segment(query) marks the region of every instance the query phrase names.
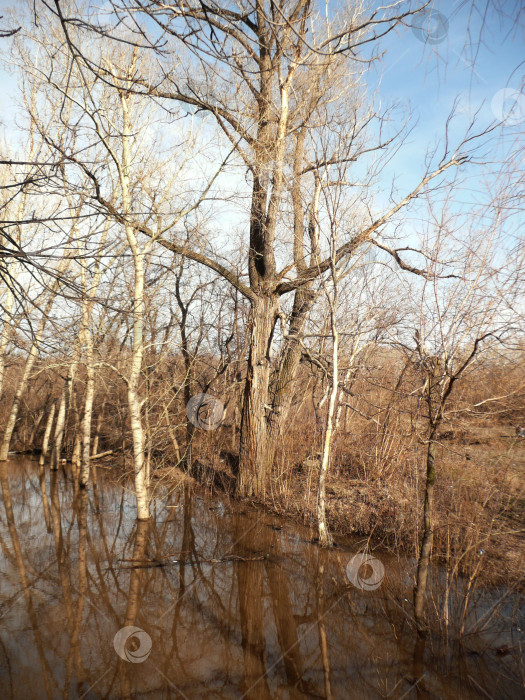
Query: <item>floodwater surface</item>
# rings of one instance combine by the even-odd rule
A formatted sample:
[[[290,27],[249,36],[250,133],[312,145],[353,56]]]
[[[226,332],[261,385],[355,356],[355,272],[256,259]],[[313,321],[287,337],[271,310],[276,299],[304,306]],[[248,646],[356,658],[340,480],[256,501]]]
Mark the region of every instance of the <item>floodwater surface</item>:
[[[519,663],[514,653],[501,653],[504,636],[472,638],[467,646],[446,645],[431,637],[425,644],[416,642],[410,613],[410,575],[402,573],[399,563],[380,556],[385,572],[360,572],[372,590],[363,590],[349,582],[348,565],[360,545],[356,541],[327,552],[313,544],[310,531],[258,511],[200,496],[183,487],[154,498],[150,523],[136,523],[133,494],[98,468],[96,486],[76,494],[70,477],[63,471],[50,473],[27,459],[0,464],[0,512],[0,699],[30,700],[34,698],[148,698],[217,699],[388,698],[525,698]]]

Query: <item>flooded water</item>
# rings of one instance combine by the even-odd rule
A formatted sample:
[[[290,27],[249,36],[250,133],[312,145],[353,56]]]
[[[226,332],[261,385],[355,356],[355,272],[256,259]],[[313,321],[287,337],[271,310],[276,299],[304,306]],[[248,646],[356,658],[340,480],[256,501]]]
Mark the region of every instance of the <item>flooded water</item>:
[[[347,569],[358,543],[327,552],[312,544],[309,531],[251,509],[247,511],[179,489],[152,502],[152,522],[136,524],[133,494],[108,479],[106,470],[98,469],[97,486],[75,495],[72,481],[62,473],[41,473],[36,462],[19,460],[0,465],[2,502],[0,506],[0,698],[152,698],[220,699],[379,698],[525,698],[517,655],[494,651],[505,637],[475,637],[465,648],[447,646],[432,639],[417,644],[410,621],[409,580],[384,556],[384,579],[365,573],[372,590],[363,590],[349,583]]]

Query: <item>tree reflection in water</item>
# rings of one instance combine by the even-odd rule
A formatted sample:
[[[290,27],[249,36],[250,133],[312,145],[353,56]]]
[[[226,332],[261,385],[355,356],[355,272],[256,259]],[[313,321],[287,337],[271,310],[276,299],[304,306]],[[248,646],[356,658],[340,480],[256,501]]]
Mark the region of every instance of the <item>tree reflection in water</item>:
[[[402,571],[396,581],[392,573],[375,592],[363,592],[348,585],[344,571],[350,552],[321,550],[309,541],[309,532],[255,511],[247,512],[195,495],[188,485],[152,505],[153,519],[148,522],[135,522],[133,495],[110,481],[101,470],[91,491],[76,491],[62,472],[43,473],[36,463],[22,460],[0,465],[0,483],[3,504],[0,517],[0,544],[3,554],[0,583],[0,697],[24,700],[34,698],[238,698],[257,699],[354,698],[479,697],[479,686],[495,697],[520,697],[520,685],[509,660],[457,653],[430,641],[416,644],[410,618],[401,606]],[[119,659],[112,644],[116,633],[123,627],[140,627],[152,640],[151,654],[140,664]]]

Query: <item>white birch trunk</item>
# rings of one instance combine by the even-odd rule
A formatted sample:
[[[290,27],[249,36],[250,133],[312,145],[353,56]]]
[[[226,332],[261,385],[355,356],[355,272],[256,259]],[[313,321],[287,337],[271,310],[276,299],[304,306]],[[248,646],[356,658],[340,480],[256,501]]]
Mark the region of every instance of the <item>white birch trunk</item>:
[[[128,379],[128,404],[133,446],[133,454],[138,520],[146,520],[150,518],[149,503],[149,482],[144,451],[144,431],[141,414],[141,410],[143,402],[140,397],[140,381],[144,349],[144,268],[145,252],[140,247],[135,230],[131,224],[126,223],[125,230],[128,243],[132,253],[134,268],[133,341],[130,373]],[[131,157],[130,148],[131,128],[128,103],[130,96],[122,90],[120,95],[123,118],[122,151],[122,166],[119,171],[122,194],[123,213],[126,218],[131,211],[131,200],[129,180]]]
[[[57,470],[60,464],[62,448],[65,432],[66,422],[69,409],[70,399],[72,387],[76,371],[77,363],[75,359],[71,364],[68,371],[60,401],[55,429],[53,449],[51,463],[51,469]]]
[[[3,324],[2,333],[0,337],[0,398],[2,395],[3,384],[5,373],[5,360],[7,348],[13,327],[9,315],[13,306],[13,294],[8,290],[7,293],[7,297],[4,303],[5,315],[5,319]]]
[[[25,365],[23,374],[19,381],[11,407],[0,448],[0,461],[6,461],[8,456],[12,436],[17,419],[22,397],[26,387],[28,379],[38,355],[38,349],[35,342],[29,352]]]
[[[40,466],[44,465],[48,453],[49,441],[51,433],[52,427],[53,422],[56,409],[56,401],[54,401],[51,406],[48,415],[42,446],[39,462]]]
[[[54,435],[51,463],[51,470],[57,470],[60,463],[62,446],[64,437],[66,416],[69,404],[69,395],[71,379],[69,373],[66,378],[60,401]]]
[[[48,317],[52,309],[58,287],[58,281],[55,282],[50,290],[31,348],[26,359],[24,371],[20,379],[17,387],[0,447],[0,461],[6,461],[21,401],[24,392],[31,372],[38,355],[38,351]],[[63,258],[58,268],[58,272],[57,281],[61,274],[65,272],[70,263],[69,259]]]
[[[332,264],[332,278],[334,287],[333,296],[329,301],[330,305],[330,317],[332,341],[332,369],[330,389],[330,395],[326,423],[326,428],[323,445],[322,458],[319,473],[317,505],[317,516],[319,543],[323,546],[328,546],[333,542],[326,521],[326,480],[330,462],[333,434],[337,421],[337,409],[339,389],[339,379],[338,358],[339,338],[336,317],[338,299],[337,286],[337,276],[335,266],[335,260]]]

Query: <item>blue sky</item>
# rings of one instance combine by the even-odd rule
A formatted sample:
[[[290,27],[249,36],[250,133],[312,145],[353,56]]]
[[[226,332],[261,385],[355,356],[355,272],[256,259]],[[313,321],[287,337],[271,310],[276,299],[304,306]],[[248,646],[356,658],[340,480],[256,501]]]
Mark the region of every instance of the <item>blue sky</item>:
[[[469,121],[477,114],[477,121],[481,127],[488,125],[514,106],[512,115],[523,116],[523,122],[506,124],[494,133],[492,155],[499,157],[514,146],[523,135],[525,127],[524,67],[525,53],[525,15],[517,22],[516,12],[511,18],[490,9],[483,23],[482,14],[485,2],[448,1],[432,3],[428,12],[440,13],[445,19],[442,24],[430,24],[430,28],[442,30],[437,35],[440,41],[423,41],[415,34],[425,34],[409,28],[397,30],[383,41],[386,52],[381,66],[369,76],[369,86],[380,78],[379,96],[383,106],[397,102],[411,107],[415,126],[406,146],[416,162],[435,141],[443,137],[446,120],[456,100],[459,100],[459,113],[453,124],[452,137],[460,138]],[[400,178],[410,181],[410,174],[396,164],[394,168]],[[508,90],[505,96],[519,95],[517,103],[510,100],[503,102],[501,92],[504,88]],[[517,3],[506,1],[505,5],[510,13]],[[408,153],[405,147],[403,157]]]

